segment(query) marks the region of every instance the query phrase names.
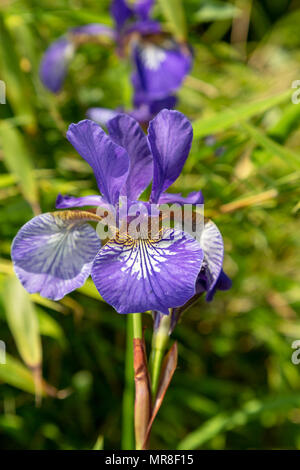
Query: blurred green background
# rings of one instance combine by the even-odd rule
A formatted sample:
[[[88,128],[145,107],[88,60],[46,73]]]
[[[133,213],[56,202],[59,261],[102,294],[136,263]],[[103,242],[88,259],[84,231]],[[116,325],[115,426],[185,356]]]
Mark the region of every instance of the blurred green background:
[[[299,249],[300,105],[291,103],[292,82],[300,79],[300,3],[296,0],[240,0],[229,2],[202,0],[183,0],[189,39],[195,54],[194,68],[180,91],[178,109],[193,120],[195,135],[193,147],[183,173],[172,188],[175,193],[202,189],[206,203],[206,215],[212,217],[223,233],[226,253],[225,269],[234,282],[230,292],[218,292],[212,304],[203,300],[187,312],[172,336],[179,342],[179,366],[153,428],[151,448],[166,449],[300,449],[300,366],[292,363],[292,342],[300,339],[300,262]],[[132,398],[131,376],[125,378],[126,344],[126,319],[103,302],[91,282],[59,302],[48,301],[37,295],[28,296],[13,277],[10,259],[10,244],[18,229],[36,213],[54,210],[57,193],[81,196],[98,192],[90,169],[64,138],[67,126],[84,118],[88,106],[130,107],[131,91],[127,63],[121,63],[114,50],[91,44],[81,47],[72,63],[63,91],[57,97],[48,93],[39,82],[38,67],[42,54],[50,43],[72,26],[94,22],[112,24],[107,0],[2,0],[0,6],[0,79],[6,83],[6,103],[0,106],[0,339],[6,343],[7,363],[0,366],[0,446],[4,449],[92,449],[133,448],[130,406]],[[35,403],[34,393],[39,384],[37,366],[40,362],[46,383],[41,405]],[[176,33],[176,18],[165,17],[158,2],[153,15]],[[150,340],[151,320],[145,315],[146,339]]]

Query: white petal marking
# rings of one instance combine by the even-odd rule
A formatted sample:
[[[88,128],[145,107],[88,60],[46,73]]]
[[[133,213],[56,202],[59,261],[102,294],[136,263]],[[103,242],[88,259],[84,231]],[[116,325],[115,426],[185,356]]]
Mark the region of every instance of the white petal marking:
[[[142,60],[146,68],[150,69],[151,70],[158,70],[162,62],[164,62],[166,58],[166,52],[162,49],[154,45],[147,45],[141,50],[141,54]]]

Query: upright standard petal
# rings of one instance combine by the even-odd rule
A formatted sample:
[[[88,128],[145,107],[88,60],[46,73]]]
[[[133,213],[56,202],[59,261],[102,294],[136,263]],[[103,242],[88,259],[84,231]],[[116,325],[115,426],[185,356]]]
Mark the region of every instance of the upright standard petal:
[[[117,28],[120,31],[129,20],[133,20],[139,18],[144,21],[148,20],[151,10],[153,6],[154,0],[112,0],[111,13],[114,18]]]
[[[69,64],[73,57],[74,53],[74,45],[66,38],[60,38],[51,44],[43,56],[40,68],[40,78],[45,87],[54,93],[59,92],[63,84],[68,68]]]
[[[152,202],[157,203],[161,195],[179,176],[190,151],[193,138],[193,132],[191,124],[187,118],[181,113],[177,111],[163,110],[157,116],[154,120],[150,122],[148,133],[148,139],[152,151],[154,168],[152,192],[151,197]]]
[[[39,293],[43,296],[57,301],[68,293],[83,285],[90,273],[94,259],[101,246],[100,241],[94,229],[87,222],[88,220],[99,221],[99,217],[88,212],[70,211],[43,214],[35,217],[22,227],[13,241],[11,254],[16,275],[29,293]]]
[[[80,197],[78,198],[70,196],[64,196],[60,194],[57,196],[56,203],[56,208],[59,209],[65,209],[74,207],[97,206],[101,206],[105,205],[105,202],[102,197],[97,195]]]
[[[122,194],[127,196],[130,200],[136,200],[147,187],[152,179],[153,171],[153,160],[146,136],[139,125],[136,120],[129,116],[124,114],[119,114],[118,116],[108,122],[107,125],[110,137],[116,144],[124,148],[128,153],[130,164],[129,172],[125,187]]]
[[[159,99],[169,95],[176,91],[181,85],[185,77],[190,71],[192,64],[192,55],[188,48],[180,45],[168,39],[161,45],[157,45],[149,42],[139,43],[133,50],[133,59],[136,69],[132,79],[134,84],[152,99]]]
[[[154,0],[136,0],[134,4],[134,9],[137,15],[141,17],[143,19],[148,19],[149,16],[154,3]]]
[[[116,204],[119,198],[120,192],[126,181],[129,169],[129,158],[127,152],[121,147],[115,144],[95,122],[88,120],[84,120],[76,124],[71,124],[67,133],[67,137],[69,141],[77,151],[89,164],[93,169],[99,189],[106,201],[112,204]]]
[[[95,259],[92,271],[92,278],[101,296],[120,313],[132,313],[150,310],[157,310],[165,314],[169,313],[169,308],[184,305],[195,293],[195,284],[203,258],[203,253],[198,244],[190,235],[171,229],[164,232],[161,239],[156,241],[127,239],[123,240],[118,239],[108,242],[100,251]]]
[[[198,281],[205,281],[205,289],[207,292],[206,298],[208,301],[212,299],[213,292],[222,270],[224,251],[224,246],[222,236],[217,226],[210,220],[207,220],[204,225],[200,240],[200,245],[204,253],[204,259]]]
[[[118,30],[121,30],[126,22],[133,16],[133,12],[132,8],[130,8],[126,1],[127,0],[113,0],[112,2],[111,9],[111,13],[115,21]]]

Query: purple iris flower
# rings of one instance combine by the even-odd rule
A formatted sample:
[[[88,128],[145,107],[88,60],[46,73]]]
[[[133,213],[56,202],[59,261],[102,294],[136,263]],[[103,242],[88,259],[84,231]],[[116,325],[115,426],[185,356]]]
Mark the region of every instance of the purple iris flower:
[[[90,274],[100,294],[118,313],[132,313],[152,310],[168,315],[170,309],[184,305],[197,294],[197,285],[204,280],[207,293],[211,295],[221,281],[224,249],[222,237],[216,225],[210,221],[206,222],[199,241],[187,233],[175,228],[163,228],[158,239],[150,239],[146,234],[140,239],[116,236],[102,245],[95,230],[88,222],[98,221],[100,217],[88,210],[63,210],[36,216],[21,228],[12,243],[12,258],[16,274],[29,293],[39,292],[42,296],[56,300],[84,284]],[[150,202],[154,204],[170,203],[189,204],[203,204],[203,197],[201,191],[191,193],[185,198],[180,194],[169,194],[165,192],[179,176],[190,151],[193,137],[192,125],[184,115],[176,111],[163,110],[150,123],[147,137],[133,118],[121,113],[108,122],[108,135],[94,121],[86,120],[70,125],[67,135],[68,140],[93,169],[101,195],[88,196],[79,198],[58,195],[57,209],[90,206],[112,206],[120,212],[119,199],[126,196],[129,204],[134,204],[152,181]]]
[[[40,77],[44,85],[51,91],[55,93],[59,92],[62,87],[70,62],[78,46],[87,41],[108,39],[115,42],[118,53],[122,56],[129,50],[132,61],[133,67],[132,81],[134,89],[134,109],[129,113],[135,117],[140,114],[139,122],[147,122],[161,109],[174,107],[174,94],[192,67],[192,54],[186,45],[178,43],[173,39],[162,32],[160,23],[151,20],[150,15],[154,0],[137,0],[133,2],[122,0],[113,0],[111,10],[115,23],[115,29],[99,24],[92,24],[70,29],[66,36],[58,39],[47,50],[42,60],[40,68]],[[93,108],[92,114],[97,112],[99,117],[102,108]]]

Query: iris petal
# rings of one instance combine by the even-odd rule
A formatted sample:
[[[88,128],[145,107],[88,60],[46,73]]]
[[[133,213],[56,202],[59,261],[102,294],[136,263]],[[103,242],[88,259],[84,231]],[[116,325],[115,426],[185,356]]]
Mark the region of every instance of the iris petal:
[[[203,273],[202,274],[205,278],[207,294],[207,300],[211,300],[211,295],[218,280],[222,269],[224,253],[224,246],[222,236],[217,226],[210,220],[205,222],[204,229],[201,236],[200,241],[200,245],[203,250],[204,254],[204,261],[202,269]]]
[[[141,36],[156,35],[161,33],[162,31],[161,24],[156,21],[149,19],[142,19],[131,23],[130,23],[124,28],[123,33],[125,35],[129,35],[135,32],[140,34],[139,35]]]
[[[139,90],[134,84],[135,91],[134,100],[134,104],[135,108],[133,112],[131,112],[131,116],[135,118],[138,122],[145,122],[149,121],[155,117],[161,110],[166,109],[171,109],[175,108],[177,102],[177,98],[172,95],[156,100],[152,100],[141,90]],[[138,115],[139,111],[140,111],[145,113],[147,118],[142,120],[138,118],[133,114],[135,111]]]
[[[77,151],[89,164],[93,169],[99,189],[106,201],[112,204],[116,204],[119,198],[120,192],[126,181],[129,168],[129,158],[127,152],[122,148],[114,143],[99,126],[95,122],[88,120],[84,120],[76,124],[71,124],[67,133],[67,137],[69,141]]]
[[[88,118],[94,121],[100,125],[101,126],[107,126],[108,120],[112,119],[118,115],[117,111],[106,108],[95,107],[93,108],[89,108],[86,114]]]
[[[222,291],[226,291],[230,289],[232,286],[232,282],[231,280],[223,270],[222,270],[216,284],[216,288]]]
[[[62,37],[52,43],[43,56],[40,68],[40,78],[44,86],[54,93],[58,93],[61,89],[68,70],[68,67],[74,55],[75,49],[76,48],[73,40],[77,37],[82,36],[96,37],[101,36],[109,37],[111,39],[115,39],[115,33],[112,28],[110,28],[104,25],[94,23],[73,28],[69,30],[68,37]]]
[[[141,124],[145,124],[148,125],[149,121],[156,115],[151,112],[150,107],[148,104],[144,104],[137,107],[132,110],[128,111],[128,115],[129,115],[134,119]]]
[[[125,189],[122,194],[127,196],[130,200],[136,200],[147,187],[152,179],[153,169],[153,160],[146,136],[139,125],[136,120],[129,116],[124,114],[120,114],[108,122],[107,125],[110,136],[114,142],[124,148],[128,154],[130,162],[130,167]]]
[[[177,111],[166,110],[162,110],[153,121],[150,122],[148,133],[148,139],[152,151],[154,168],[152,192],[151,197],[152,202],[157,203],[162,193],[177,179],[181,172],[189,153],[191,147],[193,136],[193,132],[191,124],[187,118],[181,113]]]
[[[175,108],[177,102],[177,98],[176,97],[171,95],[161,99],[150,101],[149,106],[150,106],[150,110],[153,115],[154,116],[164,109],[171,109]]]
[[[134,19],[135,16],[143,20],[148,20],[151,10],[153,6],[154,0],[136,0],[132,2],[124,0],[113,0],[111,8],[111,13],[116,23],[118,29],[121,30],[125,24],[129,19]]]
[[[91,196],[80,197],[78,198],[70,196],[64,196],[60,194],[57,196],[56,203],[56,208],[59,209],[63,209],[75,207],[94,206],[100,206],[104,204],[106,204],[105,203],[102,197],[97,195]]]
[[[60,38],[52,43],[45,53],[40,66],[40,78],[45,87],[54,93],[59,92],[61,88],[67,72],[69,64],[73,57],[75,48],[73,44],[66,38]]]
[[[111,13],[116,23],[118,29],[121,30],[124,25],[128,19],[132,17],[133,13],[133,11],[127,4],[126,0],[113,0],[112,2],[111,9]]]
[[[146,19],[148,18],[154,3],[154,0],[136,0],[135,4],[134,5],[134,9],[135,11],[141,18]]]
[[[177,91],[185,77],[190,71],[192,64],[192,55],[188,49],[183,49],[183,47],[171,40],[167,40],[166,42],[159,46],[150,42],[137,44],[133,51],[133,58],[136,68],[132,78],[135,87],[148,95],[150,99],[160,99]]]
[[[92,220],[100,220],[97,216],[87,212],[71,211],[46,213],[33,218],[20,229],[13,242],[11,254],[16,274],[27,291],[31,293],[39,293],[43,296],[57,301],[68,293],[83,285],[85,281],[90,274],[93,261],[101,246],[100,241],[94,229],[85,221]]]
[[[203,258],[203,253],[199,245],[190,235],[172,229],[165,231],[161,239],[156,241],[127,239],[127,241],[113,240],[106,244],[100,251],[95,259],[92,271],[92,278],[101,296],[120,313],[133,313],[151,310],[157,310],[165,314],[169,313],[168,308],[184,305],[195,293],[195,284]],[[171,238],[175,235],[175,239]]]
[[[173,203],[184,204],[204,204],[204,199],[203,195],[201,191],[197,191],[189,193],[186,197],[184,197],[179,193],[180,194],[166,193],[162,194],[159,199],[159,204]]]
[[[70,29],[70,34],[74,36],[79,36],[81,35],[93,37],[103,36],[112,39],[116,38],[115,37],[115,33],[113,29],[105,25],[104,25],[97,23],[91,23],[84,25],[80,26]]]

